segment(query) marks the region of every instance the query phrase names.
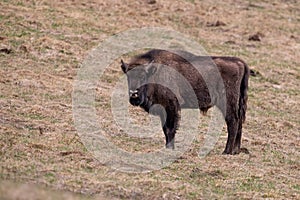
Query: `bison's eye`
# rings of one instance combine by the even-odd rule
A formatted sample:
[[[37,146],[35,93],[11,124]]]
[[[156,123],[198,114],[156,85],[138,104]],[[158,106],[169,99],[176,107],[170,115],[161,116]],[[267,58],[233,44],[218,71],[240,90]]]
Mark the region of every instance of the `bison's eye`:
[[[145,81],[146,80],[146,76],[145,75],[141,75],[138,77],[140,81]]]
[[[145,81],[146,80],[146,76],[142,76],[142,81]]]

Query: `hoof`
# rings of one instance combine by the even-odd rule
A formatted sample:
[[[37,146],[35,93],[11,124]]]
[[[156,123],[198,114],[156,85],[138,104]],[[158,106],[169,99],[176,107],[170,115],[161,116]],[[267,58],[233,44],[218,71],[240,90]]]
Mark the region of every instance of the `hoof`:
[[[225,149],[222,154],[225,155],[234,155],[239,154],[239,151],[233,150],[227,150]]]
[[[170,143],[166,145],[166,148],[169,149],[174,149],[174,144],[173,144]]]
[[[234,155],[233,151],[228,151],[224,150],[222,154],[223,155]]]
[[[174,149],[174,139],[170,141],[166,144],[166,148],[169,149]]]
[[[250,153],[247,148],[241,148],[239,149],[235,149],[230,151],[225,149],[222,154],[224,155],[228,154],[226,155],[236,155],[240,153],[250,154]]]

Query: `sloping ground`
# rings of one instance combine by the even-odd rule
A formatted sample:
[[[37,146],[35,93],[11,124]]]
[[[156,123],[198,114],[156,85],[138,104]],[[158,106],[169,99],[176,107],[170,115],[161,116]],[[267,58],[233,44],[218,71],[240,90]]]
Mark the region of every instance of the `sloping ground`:
[[[83,194],[128,199],[181,199],[233,198],[250,199],[255,198],[300,199],[300,139],[299,135],[300,127],[299,85],[300,73],[300,3],[296,1],[243,1],[235,0],[215,1],[173,1],[169,0],[163,1],[130,0],[126,1],[42,1],[12,1],[0,0],[0,179],[43,185],[54,189],[65,190]],[[250,78],[249,104],[242,145],[248,148],[250,154],[242,154],[235,156],[221,156],[226,140],[226,132],[223,133],[214,149],[207,157],[200,159],[197,154],[201,141],[201,136],[179,160],[164,169],[144,174],[132,174],[116,171],[98,162],[85,148],[76,134],[72,116],[72,86],[77,71],[88,52],[102,41],[112,35],[126,30],[146,26],[167,27],[191,36],[198,41],[211,55],[231,55],[238,56],[245,60],[251,68],[259,72],[258,76]],[[147,143],[122,137],[122,133],[115,125],[110,113],[110,97],[109,90],[121,74],[118,63],[114,63],[106,73],[107,77],[106,85],[99,85],[96,99],[98,114],[109,131],[118,137],[113,139],[121,147],[136,146],[136,151],[148,148]],[[11,194],[13,185],[7,184],[10,192],[1,189],[0,197],[17,198]],[[164,141],[162,136],[156,141],[149,141],[161,146]]]

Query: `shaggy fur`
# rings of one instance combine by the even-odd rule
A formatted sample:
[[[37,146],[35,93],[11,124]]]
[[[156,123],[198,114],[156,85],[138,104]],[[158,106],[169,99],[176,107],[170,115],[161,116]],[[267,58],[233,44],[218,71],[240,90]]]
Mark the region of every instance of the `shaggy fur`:
[[[223,114],[227,125],[228,137],[224,154],[239,154],[241,149],[242,125],[246,117],[248,80],[250,71],[246,63],[240,59],[235,57],[215,57],[198,56],[182,51],[174,53],[169,51],[154,49],[135,57],[127,64],[122,61],[121,69],[127,74],[129,93],[129,100],[132,105],[139,106],[148,112],[153,104],[159,104],[165,108],[165,112],[155,111],[150,113],[159,115],[161,118],[163,131],[165,135],[167,148],[174,148],[174,141],[176,130],[179,124],[181,108],[198,108],[204,113],[213,106],[217,106]],[[176,77],[170,76],[166,76],[166,81],[174,81],[175,90],[171,90],[159,84],[147,83],[154,75],[161,72],[160,68],[167,66],[173,68],[183,76],[190,84],[197,98],[195,103],[187,91],[180,84],[182,83],[176,83]],[[138,67],[136,73],[131,69]],[[216,76],[217,72],[221,76]]]

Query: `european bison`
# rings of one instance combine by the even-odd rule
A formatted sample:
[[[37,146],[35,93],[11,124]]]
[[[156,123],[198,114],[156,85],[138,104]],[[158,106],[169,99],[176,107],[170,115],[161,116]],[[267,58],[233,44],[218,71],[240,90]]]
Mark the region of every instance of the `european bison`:
[[[223,114],[227,125],[228,137],[225,150],[222,154],[236,154],[240,153],[241,149],[242,124],[245,120],[245,116],[247,107],[247,94],[249,73],[249,69],[246,63],[241,59],[234,57],[219,57],[197,56],[188,52],[183,51],[177,52],[172,52],[164,50],[154,49],[135,57],[127,64],[121,59],[121,67],[123,71],[127,76],[129,95],[129,102],[134,106],[139,106],[148,112],[154,104],[159,104],[164,107],[165,111],[157,114],[161,117],[162,126],[166,141],[166,148],[174,149],[174,140],[180,117],[180,112],[181,108],[199,108],[203,113],[213,106],[217,106]],[[162,85],[153,83],[148,81],[156,74],[160,73],[159,68],[169,68],[174,69],[183,77],[187,80],[196,96],[196,105],[191,99],[189,95],[180,84],[173,81],[172,85],[178,85],[172,90]],[[167,76],[168,81],[177,78],[173,76]]]

